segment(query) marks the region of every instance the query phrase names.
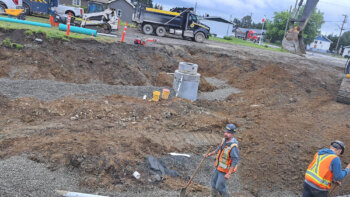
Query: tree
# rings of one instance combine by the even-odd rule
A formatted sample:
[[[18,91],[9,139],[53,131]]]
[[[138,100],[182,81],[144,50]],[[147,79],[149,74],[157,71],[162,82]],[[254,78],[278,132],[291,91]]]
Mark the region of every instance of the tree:
[[[284,34],[284,32],[288,18],[288,12],[286,11],[282,11],[280,12],[275,12],[274,15],[274,19],[272,22],[266,23],[267,31],[267,37],[270,41],[271,42],[281,42],[283,38]],[[315,9],[312,14],[308,22],[308,23],[303,31],[303,34],[304,42],[306,45],[311,43],[320,32],[321,27],[324,22],[323,13],[316,9]],[[300,12],[299,13],[299,17],[300,17],[304,9],[304,7],[302,7]]]
[[[157,4],[157,2],[154,6],[155,9],[163,10],[163,6],[161,4]]]
[[[269,41],[274,43],[278,41],[282,41],[284,34],[285,27],[288,19],[288,12],[284,11],[280,11],[282,12],[274,12],[274,17],[273,21],[266,21],[266,28],[267,30],[266,35],[266,39],[270,40]]]
[[[241,27],[244,28],[251,28],[252,20],[250,15],[246,15],[248,16],[244,16],[241,20]]]
[[[153,8],[153,1],[151,0],[131,0],[131,4],[132,3],[135,5],[140,5],[141,4],[147,6],[145,7],[149,7]]]
[[[342,47],[346,46],[349,46],[350,44],[350,31],[346,31],[348,32],[344,32],[342,36],[340,38],[340,44],[338,44],[344,46]]]
[[[257,23],[253,22],[251,26],[251,28],[256,29],[262,29],[263,23],[259,23],[261,22]],[[265,26],[264,27],[265,29]]]
[[[334,51],[339,37],[336,35],[331,34],[327,36],[328,39],[332,41],[332,42],[329,49],[331,52]]]
[[[242,24],[240,20],[236,18],[234,18],[233,23],[233,27],[236,28],[241,27],[241,23]]]
[[[342,36],[341,36],[339,41],[339,45],[338,49],[340,49],[340,46],[344,47],[345,46],[349,46],[350,44],[350,31],[346,31],[348,32],[344,32]],[[333,51],[334,51],[339,37],[336,35],[331,34],[326,37],[333,42],[331,44],[330,46],[330,49],[328,50]]]

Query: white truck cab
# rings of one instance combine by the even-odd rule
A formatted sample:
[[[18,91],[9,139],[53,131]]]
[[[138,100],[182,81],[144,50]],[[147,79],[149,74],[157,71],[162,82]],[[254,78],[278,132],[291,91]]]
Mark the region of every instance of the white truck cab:
[[[22,5],[22,0],[0,0],[0,14],[4,14],[5,13],[5,9],[16,9],[17,7]]]

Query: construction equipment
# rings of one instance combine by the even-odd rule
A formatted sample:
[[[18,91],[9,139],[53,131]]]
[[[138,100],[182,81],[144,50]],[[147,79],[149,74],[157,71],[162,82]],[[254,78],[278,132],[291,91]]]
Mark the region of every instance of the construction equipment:
[[[203,158],[193,174],[188,182],[185,187],[181,189],[180,196],[181,197],[185,197],[186,195],[186,190],[187,188],[191,183],[194,177],[197,173],[202,164],[206,158],[207,157],[203,157]],[[206,153],[207,154],[211,152],[212,148],[211,146]]]
[[[337,95],[336,101],[340,103],[349,104],[350,104],[350,56],[345,56],[349,58],[348,59],[345,65],[344,72],[346,76],[347,77],[344,77],[340,86],[340,88]]]
[[[82,27],[91,28],[95,28],[100,33],[111,33],[112,30],[117,30],[118,26],[118,22],[119,18],[117,16],[116,10],[111,8],[104,9],[103,4],[96,2],[92,1],[88,2],[88,9],[87,14],[84,14],[82,18],[82,23],[79,25]],[[102,10],[104,11],[99,11]]]
[[[118,28],[118,22],[119,18],[117,16],[116,10],[110,8],[104,9],[104,5],[101,3],[93,1],[89,1],[88,4],[88,8],[87,13],[83,13],[83,14],[82,18],[75,17],[71,17],[74,19],[71,22],[72,25],[92,29],[96,29],[98,33],[104,33],[108,34],[112,32],[112,30],[117,30]],[[68,16],[66,15],[57,15],[55,18],[55,22],[63,22],[65,24],[67,20]]]
[[[140,45],[144,45],[142,46],[146,45],[147,42],[152,42],[156,43],[158,41],[155,39],[151,38],[145,39],[143,38],[139,39],[141,38],[137,38],[134,40],[134,44]]]
[[[7,15],[17,17],[17,19],[25,20],[25,14],[23,13],[23,9],[5,9],[5,12]]]
[[[298,15],[299,15],[299,11],[303,3],[303,0],[300,0],[298,5],[298,9],[295,11],[294,16],[291,20],[290,28],[286,33],[286,34],[283,39],[282,43],[282,47],[290,52],[295,54],[302,55],[306,54],[302,33],[306,26],[311,16],[313,11],[316,7],[317,4],[319,0],[307,0],[305,7],[300,19],[297,19]],[[298,26],[294,26],[295,22],[298,22],[299,24]]]
[[[140,6],[135,9],[135,13],[133,15],[133,21],[138,24],[143,33],[149,35],[155,33],[157,36],[164,37],[167,33],[175,35],[181,35],[185,39],[190,38],[197,42],[202,42],[209,37],[210,28],[205,25],[200,23],[197,18],[193,11],[193,8],[174,9],[173,11],[167,11]],[[180,13],[174,11],[181,11]]]

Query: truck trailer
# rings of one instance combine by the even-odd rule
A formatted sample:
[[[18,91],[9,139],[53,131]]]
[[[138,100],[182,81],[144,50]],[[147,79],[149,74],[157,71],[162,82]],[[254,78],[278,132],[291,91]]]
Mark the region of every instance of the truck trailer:
[[[181,12],[167,11],[140,6],[135,9],[132,20],[138,25],[141,31],[145,34],[149,35],[154,33],[158,36],[162,37],[166,35],[166,33],[176,35],[181,35],[185,39],[190,38],[197,42],[202,42],[209,37],[210,28],[205,25],[200,23],[196,16],[191,8],[184,9],[183,8]]]

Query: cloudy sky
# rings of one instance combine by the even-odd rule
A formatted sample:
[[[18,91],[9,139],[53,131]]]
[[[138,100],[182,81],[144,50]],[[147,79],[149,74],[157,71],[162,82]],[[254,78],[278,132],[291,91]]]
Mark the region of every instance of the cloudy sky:
[[[197,1],[197,14],[202,15],[207,13],[211,16],[220,16],[227,19],[238,17],[240,20],[243,16],[252,14],[253,22],[260,22],[264,15],[269,19],[273,19],[273,12],[285,11],[289,10],[290,6],[295,4],[295,0],[153,0],[153,3],[157,3],[163,5],[164,11],[174,7],[194,7]],[[350,31],[350,0],[320,0],[317,6],[324,14],[324,18],[326,22],[322,27],[321,32],[326,35],[333,34],[339,35],[340,28],[345,15],[349,15],[348,20],[344,27],[346,31]],[[305,4],[306,0],[304,0]]]

